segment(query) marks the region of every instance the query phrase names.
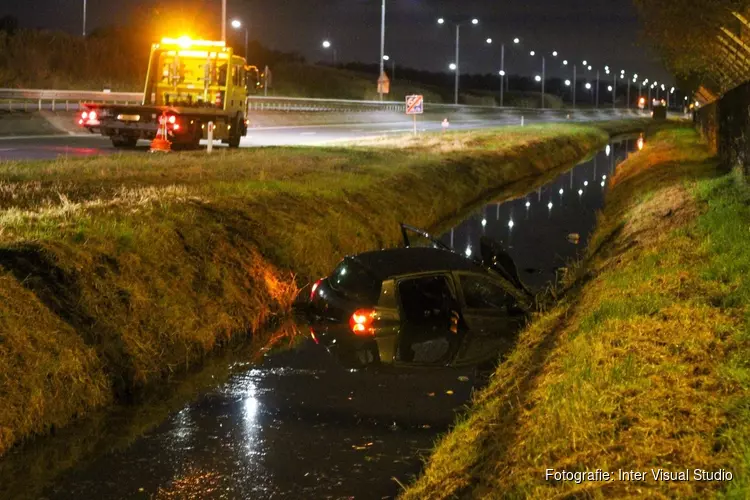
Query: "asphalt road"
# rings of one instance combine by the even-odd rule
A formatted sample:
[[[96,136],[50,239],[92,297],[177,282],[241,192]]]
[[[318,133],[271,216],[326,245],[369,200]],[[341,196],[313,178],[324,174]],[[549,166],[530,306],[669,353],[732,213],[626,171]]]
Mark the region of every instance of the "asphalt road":
[[[408,119],[399,122],[275,127],[255,128],[250,130],[241,143],[241,147],[282,146],[307,146],[330,145],[353,140],[365,139],[387,135],[408,133],[412,131],[412,122]],[[96,135],[73,135],[12,137],[0,137],[0,161],[19,160],[43,160],[54,159],[61,156],[89,156],[114,153],[117,151],[106,138]],[[488,120],[468,120],[450,123],[450,130],[467,130],[521,124],[521,115],[509,114],[503,118]],[[523,117],[526,124],[533,123],[565,121],[559,114],[549,113]],[[429,121],[421,119],[418,123],[418,132],[433,132],[442,130],[441,122],[436,120]],[[611,115],[607,113],[596,115],[588,114],[577,119],[581,121],[595,119],[612,119]],[[137,151],[144,152],[148,145],[148,141],[141,141]],[[214,147],[226,147],[218,144]]]

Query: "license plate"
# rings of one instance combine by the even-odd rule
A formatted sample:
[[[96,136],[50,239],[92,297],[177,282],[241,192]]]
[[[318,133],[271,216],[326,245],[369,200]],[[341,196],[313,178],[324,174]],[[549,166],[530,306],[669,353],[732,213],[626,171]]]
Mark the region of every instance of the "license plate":
[[[123,121],[129,121],[136,122],[140,120],[140,115],[134,115],[122,114],[117,116],[118,120]]]

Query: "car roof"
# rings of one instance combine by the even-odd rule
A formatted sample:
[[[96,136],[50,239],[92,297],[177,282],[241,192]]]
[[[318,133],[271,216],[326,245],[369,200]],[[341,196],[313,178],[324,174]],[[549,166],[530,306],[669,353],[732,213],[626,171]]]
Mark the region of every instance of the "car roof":
[[[375,278],[382,280],[401,275],[438,271],[477,271],[481,272],[485,270],[463,255],[446,250],[426,247],[415,247],[411,248],[403,248],[387,249],[367,252],[350,257],[365,266]]]

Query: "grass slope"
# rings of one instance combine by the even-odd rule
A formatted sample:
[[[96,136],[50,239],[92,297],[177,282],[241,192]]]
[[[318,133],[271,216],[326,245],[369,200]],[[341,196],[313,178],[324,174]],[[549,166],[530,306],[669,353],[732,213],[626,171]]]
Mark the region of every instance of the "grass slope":
[[[206,353],[287,313],[298,286],[329,271],[342,255],[395,244],[399,237],[398,222],[407,221],[428,228],[505,184],[572,162],[606,142],[607,132],[595,126],[549,125],[433,136],[421,144],[374,148],[276,148],[177,154],[167,156],[123,155],[0,165],[0,272],[10,291],[0,305],[0,341],[0,454],[20,439],[80,415],[200,361]],[[632,122],[603,125],[613,130],[635,126]],[[36,413],[26,411],[33,402],[41,402]],[[61,341],[46,341],[52,330]]]
[[[745,277],[750,269],[750,191],[730,174],[723,174],[695,131],[685,128],[662,131],[650,138],[645,151],[630,158],[617,170],[598,229],[589,245],[589,257],[578,273],[580,279],[559,305],[533,322],[521,337],[517,348],[498,369],[490,386],[477,396],[469,416],[439,442],[424,475],[404,493],[403,498],[627,498],[706,497],[747,498],[750,493],[750,364],[747,357],[750,346],[750,284]],[[546,469],[576,471],[630,469],[649,472],[646,481],[562,482],[544,480]],[[732,471],[733,482],[657,482],[650,476],[652,467],[673,471],[695,469]]]

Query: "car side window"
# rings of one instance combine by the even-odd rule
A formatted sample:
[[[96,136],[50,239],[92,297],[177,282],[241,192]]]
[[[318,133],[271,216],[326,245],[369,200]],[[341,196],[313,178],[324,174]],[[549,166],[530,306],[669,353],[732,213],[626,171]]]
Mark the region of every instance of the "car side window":
[[[461,290],[463,294],[467,309],[500,310],[504,308],[510,301],[511,297],[503,288],[503,287],[487,277],[476,275],[460,275]]]
[[[444,320],[450,318],[451,310],[455,309],[455,299],[446,275],[437,275],[401,280],[398,285],[399,297],[403,311],[404,319],[411,324],[421,324]]]

